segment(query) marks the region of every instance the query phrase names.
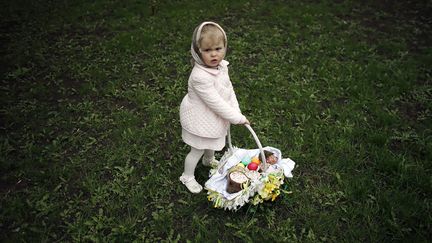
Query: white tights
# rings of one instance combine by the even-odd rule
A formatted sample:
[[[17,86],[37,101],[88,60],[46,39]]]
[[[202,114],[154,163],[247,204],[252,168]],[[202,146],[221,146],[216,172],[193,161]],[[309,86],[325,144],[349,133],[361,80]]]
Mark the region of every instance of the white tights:
[[[203,156],[203,161],[211,161],[214,157],[214,150],[202,149],[197,149],[193,147],[191,147],[191,149],[187,156],[186,155],[185,162],[184,171],[183,175],[188,176],[194,176],[195,169],[201,157]]]

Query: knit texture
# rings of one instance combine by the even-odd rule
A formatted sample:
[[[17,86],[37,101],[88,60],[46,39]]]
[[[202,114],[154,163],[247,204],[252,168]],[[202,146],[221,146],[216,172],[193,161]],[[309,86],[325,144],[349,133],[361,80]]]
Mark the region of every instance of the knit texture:
[[[224,60],[219,65],[218,69],[208,68],[198,64],[195,64],[188,81],[188,94],[184,97],[180,106],[180,121],[183,128],[194,135],[211,138],[218,138],[226,136],[227,130],[230,123],[235,124],[240,124],[246,122],[246,117],[241,114],[236,96],[228,74],[228,62]]]

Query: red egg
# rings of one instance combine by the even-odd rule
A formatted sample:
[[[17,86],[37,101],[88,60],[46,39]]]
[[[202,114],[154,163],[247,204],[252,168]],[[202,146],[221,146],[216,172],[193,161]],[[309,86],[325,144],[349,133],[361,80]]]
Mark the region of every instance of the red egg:
[[[257,170],[258,168],[258,164],[254,162],[252,162],[248,164],[247,168],[250,170]]]

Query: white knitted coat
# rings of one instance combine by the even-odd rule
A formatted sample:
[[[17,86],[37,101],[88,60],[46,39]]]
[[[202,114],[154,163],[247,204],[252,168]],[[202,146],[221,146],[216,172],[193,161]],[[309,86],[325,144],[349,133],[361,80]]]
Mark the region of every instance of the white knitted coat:
[[[188,81],[188,93],[183,99],[180,106],[180,121],[183,129],[195,135],[208,138],[218,138],[226,136],[227,130],[230,123],[235,124],[241,124],[246,121],[246,117],[242,114],[228,74],[228,62],[223,60],[217,69],[206,67],[196,63],[192,71]]]

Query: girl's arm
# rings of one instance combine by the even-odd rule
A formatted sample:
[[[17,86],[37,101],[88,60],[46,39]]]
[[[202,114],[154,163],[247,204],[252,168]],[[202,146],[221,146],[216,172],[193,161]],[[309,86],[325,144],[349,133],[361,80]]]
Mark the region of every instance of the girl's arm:
[[[237,111],[241,113],[241,110],[237,99],[235,93],[233,89],[233,87],[231,87],[231,102],[234,106],[234,107]],[[241,124],[246,124],[250,125],[250,122],[247,118],[244,123]]]
[[[247,121],[246,116],[242,115],[240,111],[235,109],[220,96],[210,80],[199,78],[192,78],[193,85],[192,86],[196,93],[207,106],[218,115],[227,120],[233,124],[242,124]]]
[[[230,95],[231,102],[238,111],[241,112],[241,111],[238,101],[236,97],[236,95],[232,86],[231,87],[231,97]]]

